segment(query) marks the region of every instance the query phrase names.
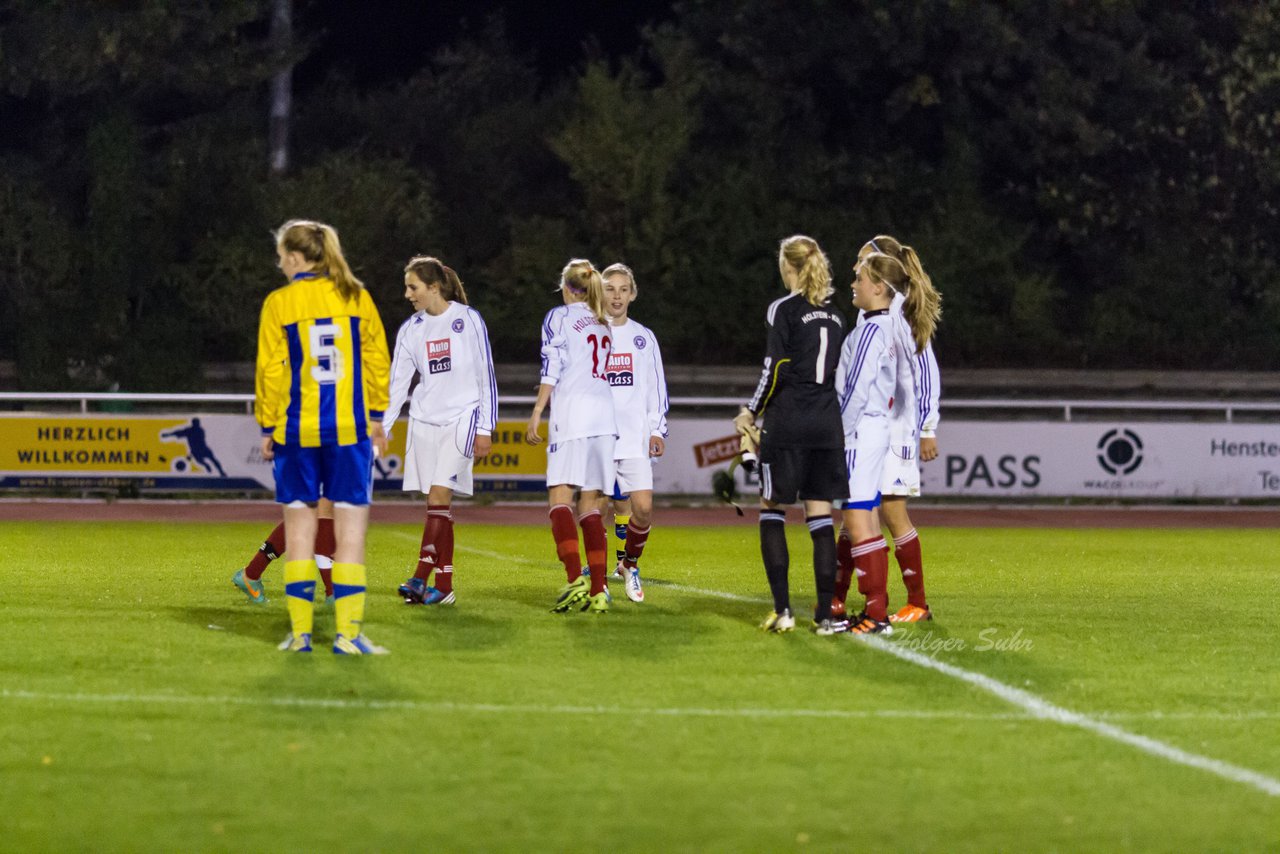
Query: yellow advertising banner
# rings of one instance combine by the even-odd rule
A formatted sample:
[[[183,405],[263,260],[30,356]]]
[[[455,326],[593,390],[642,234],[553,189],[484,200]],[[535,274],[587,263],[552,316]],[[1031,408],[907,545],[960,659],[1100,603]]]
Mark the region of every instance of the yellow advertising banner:
[[[509,421],[498,421],[492,435],[492,447],[488,456],[475,459],[473,470],[476,477],[532,476],[545,477],[546,467],[546,442],[534,447],[524,442],[525,422]],[[383,476],[398,476],[405,454],[408,423],[404,418],[394,425],[386,456],[380,466],[386,470]]]
[[[0,419],[0,471],[22,472],[135,473],[207,472],[217,474],[222,466],[209,446],[200,418],[162,417],[78,416],[74,415],[40,416],[14,415]]]
[[[272,467],[260,455],[260,432],[252,418],[244,415],[198,415],[150,416],[0,413],[0,488],[115,487],[119,478],[129,478],[148,489],[195,490],[215,489],[240,490],[274,489]],[[545,487],[546,443],[533,447],[524,442],[524,421],[500,421],[492,435],[492,452],[474,462],[477,487],[487,491],[536,491]],[[393,431],[387,455],[375,461],[374,488],[380,491],[400,489],[408,422],[401,420]]]
[[[478,476],[536,475],[545,478],[547,458],[547,445],[545,441],[537,446],[528,445],[524,440],[526,421],[498,421],[492,436],[492,447],[488,456],[475,460],[474,473]]]

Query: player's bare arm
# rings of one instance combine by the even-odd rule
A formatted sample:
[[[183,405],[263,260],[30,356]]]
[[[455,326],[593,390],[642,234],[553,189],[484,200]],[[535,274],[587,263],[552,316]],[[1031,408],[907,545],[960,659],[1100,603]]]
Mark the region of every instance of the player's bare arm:
[[[549,402],[553,386],[546,384],[540,384],[537,398],[527,426],[525,440],[529,445],[539,445],[543,440],[538,431],[543,411]]]

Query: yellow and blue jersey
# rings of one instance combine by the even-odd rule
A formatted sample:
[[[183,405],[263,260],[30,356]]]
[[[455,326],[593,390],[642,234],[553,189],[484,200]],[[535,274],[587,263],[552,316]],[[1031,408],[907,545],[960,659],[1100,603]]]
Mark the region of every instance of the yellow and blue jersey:
[[[255,416],[265,435],[271,435],[277,444],[305,447],[354,444],[366,440],[369,421],[380,422],[387,404],[390,360],[383,323],[369,293],[361,287],[353,300],[344,300],[331,279],[315,273],[299,273],[291,283],[270,293],[264,302],[259,327],[255,390]]]

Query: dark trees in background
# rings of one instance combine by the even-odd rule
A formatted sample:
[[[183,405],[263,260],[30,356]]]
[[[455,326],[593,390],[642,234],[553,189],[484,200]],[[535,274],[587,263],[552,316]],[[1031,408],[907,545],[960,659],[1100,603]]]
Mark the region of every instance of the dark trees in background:
[[[268,181],[270,83],[286,59],[324,68],[323,46],[303,4],[294,5],[295,44],[283,59],[270,37],[273,0],[197,3],[0,0],[0,358],[16,360],[27,388],[197,389],[201,362],[252,359],[257,305],[277,280],[268,231],[292,215],[324,219],[339,227],[346,250],[394,329],[409,310],[400,298],[402,262],[414,253],[436,253],[458,269],[488,322],[499,359],[536,359],[538,317],[554,302],[557,271],[573,255],[631,264],[641,285],[635,315],[659,333],[669,362],[758,360],[763,306],[780,293],[774,256],[778,239],[800,230],[819,238],[832,257],[843,302],[855,250],[874,232],[891,232],[917,247],[946,301],[938,345],[948,366],[1009,366],[1274,368],[1280,355],[1280,198],[1280,2],[980,3],[934,0],[919,3],[729,0],[680,3],[631,56],[605,56],[589,43],[577,65],[549,78],[544,59],[515,47],[498,17],[442,45],[424,45],[419,70],[384,83],[352,82],[336,71],[295,85],[288,170]]]

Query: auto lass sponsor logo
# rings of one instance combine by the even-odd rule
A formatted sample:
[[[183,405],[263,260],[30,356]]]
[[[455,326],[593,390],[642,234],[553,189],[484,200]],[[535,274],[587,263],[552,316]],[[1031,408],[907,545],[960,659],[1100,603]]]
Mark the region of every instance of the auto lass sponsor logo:
[[[427,341],[428,373],[433,374],[451,371],[451,351],[450,338]]]

